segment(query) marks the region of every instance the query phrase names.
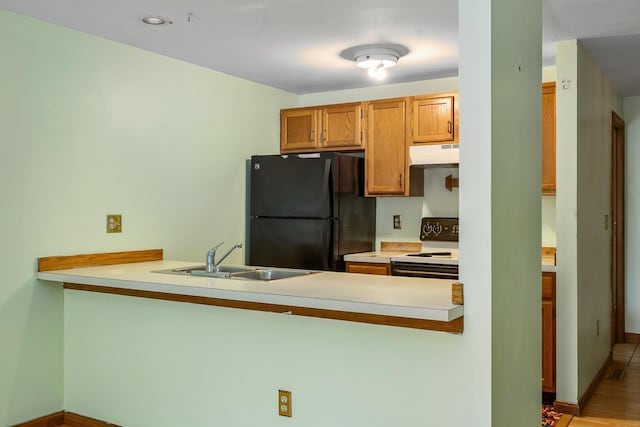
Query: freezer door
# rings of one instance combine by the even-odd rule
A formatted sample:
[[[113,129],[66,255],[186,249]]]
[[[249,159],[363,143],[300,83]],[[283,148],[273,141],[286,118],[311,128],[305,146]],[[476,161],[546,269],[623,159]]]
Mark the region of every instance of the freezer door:
[[[268,217],[327,218],[333,217],[333,167],[335,155],[323,154],[315,158],[302,158],[295,155],[284,156],[253,156],[251,163],[251,216]]]
[[[316,270],[333,270],[332,249],[332,243],[333,221],[324,219],[291,219],[269,218],[251,218],[251,229],[249,261],[249,265],[260,266],[309,269]]]

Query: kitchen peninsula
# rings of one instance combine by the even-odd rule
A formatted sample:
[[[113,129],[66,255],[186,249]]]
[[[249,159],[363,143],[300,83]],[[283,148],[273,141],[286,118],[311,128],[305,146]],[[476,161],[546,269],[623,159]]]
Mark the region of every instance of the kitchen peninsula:
[[[463,327],[462,285],[447,280],[376,276],[330,272],[323,272],[267,282],[263,281],[164,274],[156,271],[191,266],[194,262],[163,260],[161,250],[39,258],[38,279],[64,283],[65,289],[69,289],[218,306],[377,324],[460,333]]]

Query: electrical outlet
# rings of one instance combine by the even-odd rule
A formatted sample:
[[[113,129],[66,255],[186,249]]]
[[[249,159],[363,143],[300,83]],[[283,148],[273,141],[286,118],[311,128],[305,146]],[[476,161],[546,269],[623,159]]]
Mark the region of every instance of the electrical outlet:
[[[279,415],[281,416],[292,417],[292,404],[291,397],[292,393],[290,391],[280,390],[278,392],[278,399]]]
[[[604,229],[607,230],[609,229],[609,216],[607,213],[605,216],[604,227]]]
[[[399,215],[393,215],[393,228],[396,229],[401,229],[401,216]]]
[[[106,227],[106,233],[122,233],[122,215],[116,214],[107,214]]]
[[[600,323],[599,319],[597,319],[596,324],[596,336],[600,336]]]

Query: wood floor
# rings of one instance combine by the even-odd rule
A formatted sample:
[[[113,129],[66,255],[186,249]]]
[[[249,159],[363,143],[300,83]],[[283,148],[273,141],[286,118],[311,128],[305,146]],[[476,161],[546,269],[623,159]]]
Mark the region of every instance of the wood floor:
[[[604,376],[591,399],[584,410],[582,416],[573,418],[568,427],[640,427],[640,345],[634,344],[618,344],[614,347],[613,358],[613,363]],[[616,379],[617,374],[622,376],[621,380]]]

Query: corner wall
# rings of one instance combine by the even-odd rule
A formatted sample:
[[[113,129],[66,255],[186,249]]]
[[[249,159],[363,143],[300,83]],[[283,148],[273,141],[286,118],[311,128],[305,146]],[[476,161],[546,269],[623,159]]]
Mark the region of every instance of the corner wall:
[[[558,43],[557,56],[558,87],[557,92],[557,236],[558,240],[557,295],[557,400],[577,403],[609,355],[610,340],[610,229],[605,229],[605,215],[610,215],[610,163],[611,113],[613,109],[622,117],[622,99],[601,71],[575,40]]]
[[[295,105],[297,96],[192,65],[0,10],[0,132],[0,198],[2,205],[0,235],[0,426],[7,426],[63,409],[63,340],[74,336],[63,337],[63,292],[60,285],[36,281],[36,258],[42,256],[165,247],[165,256],[173,259],[200,260],[215,241],[244,241],[245,160],[254,153],[272,153],[278,151],[279,109]],[[106,213],[123,214],[123,234],[105,234]],[[66,409],[84,410],[67,397]],[[75,382],[64,384],[70,397],[75,391]],[[66,378],[74,377],[74,366],[67,365]],[[100,340],[100,332],[91,329],[93,339]],[[235,253],[235,262],[242,262],[241,254]],[[65,299],[66,308],[73,304]]]
[[[640,157],[640,96],[624,98],[624,116],[626,128],[626,163],[625,167],[626,173],[625,179],[626,183],[625,195],[626,207],[626,226],[625,237],[626,242],[625,271],[626,280],[625,328],[627,333],[640,334],[640,265],[637,261],[640,257],[640,224],[637,220],[640,216],[640,169],[637,161]]]

